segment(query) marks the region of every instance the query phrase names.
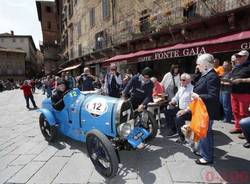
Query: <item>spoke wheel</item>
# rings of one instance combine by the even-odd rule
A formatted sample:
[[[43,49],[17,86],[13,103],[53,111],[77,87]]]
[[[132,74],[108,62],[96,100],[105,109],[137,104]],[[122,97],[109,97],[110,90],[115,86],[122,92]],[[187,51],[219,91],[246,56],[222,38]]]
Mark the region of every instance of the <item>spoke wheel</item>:
[[[143,122],[143,127],[151,133],[149,137],[145,140],[148,141],[154,138],[155,137],[156,137],[158,130],[158,126],[157,122],[152,113],[148,111],[145,111],[141,113],[147,113],[144,116],[146,115],[148,117],[144,118],[141,117],[141,119]],[[143,116],[142,114],[139,116]]]
[[[87,146],[87,150],[90,158],[97,171],[103,176],[106,177],[114,177],[116,174],[118,170],[118,159],[114,148],[111,143],[107,137],[97,130],[93,130],[88,133],[86,142]]]
[[[40,129],[46,141],[51,142],[53,142],[55,140],[56,136],[56,127],[54,126],[49,125],[48,121],[47,120],[43,114],[41,114],[39,118],[39,123]]]

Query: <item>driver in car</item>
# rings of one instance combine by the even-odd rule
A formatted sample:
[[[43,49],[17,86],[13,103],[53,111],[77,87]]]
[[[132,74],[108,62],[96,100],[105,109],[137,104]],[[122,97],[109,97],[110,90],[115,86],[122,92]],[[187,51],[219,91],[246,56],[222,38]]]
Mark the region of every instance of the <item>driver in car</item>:
[[[63,97],[65,94],[69,89],[66,81],[64,80],[60,80],[57,84],[57,86],[55,90],[53,92],[51,98],[52,103],[54,108],[58,110],[62,110],[64,108]]]
[[[132,77],[130,80],[122,93],[123,98],[127,99],[130,94],[130,99],[134,110],[138,108],[139,113],[140,112],[144,110],[149,102],[153,101],[152,97],[153,89],[153,84],[151,80],[150,79],[152,75],[153,71],[149,67],[145,67],[141,73],[142,74],[138,74]]]

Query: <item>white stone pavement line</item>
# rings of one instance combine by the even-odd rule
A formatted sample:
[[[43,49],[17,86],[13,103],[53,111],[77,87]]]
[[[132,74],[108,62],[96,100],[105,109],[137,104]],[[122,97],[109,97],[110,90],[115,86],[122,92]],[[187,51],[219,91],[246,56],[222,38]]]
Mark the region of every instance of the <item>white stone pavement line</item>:
[[[25,165],[14,174],[9,178],[5,181],[8,183],[8,181],[12,179],[14,177],[20,172],[23,171],[21,170],[27,166],[28,165]],[[31,177],[27,180],[27,182],[41,169],[46,163],[45,161],[44,163],[37,171],[33,173]]]
[[[30,159],[30,163],[29,161],[28,163],[24,165],[20,165],[20,166],[24,166],[19,170],[18,169],[17,173],[21,170],[27,165],[32,162],[42,162],[40,161],[36,161],[35,158],[41,154],[47,147],[45,147],[40,153],[36,154],[35,155],[34,153],[34,157],[31,161]],[[19,154],[19,157],[18,155],[16,159],[15,159],[9,163],[8,163],[6,167],[10,166],[12,162],[13,162],[17,159],[22,155],[33,155],[33,154]],[[55,152],[48,160],[50,160],[54,155],[55,154],[57,153]],[[13,176],[15,175],[11,176],[11,179]],[[29,149],[32,150],[32,149],[33,148]],[[46,165],[46,160],[45,163]]]
[[[14,172],[15,173],[10,176],[12,176],[19,172],[19,170],[20,170],[24,167],[18,166],[12,166],[14,167],[9,167],[1,173],[0,172],[0,176],[1,176],[3,172],[4,174],[0,179],[0,184],[2,181],[3,184],[7,183],[9,176],[8,176],[11,172],[8,170],[15,168],[20,168],[18,169]],[[9,172],[6,172],[7,171]]]
[[[24,165],[24,167],[20,169],[17,173],[30,163],[32,162],[44,162],[42,161],[36,160],[34,159],[41,154],[47,147],[45,147],[40,153],[36,154],[34,154],[34,158],[32,160],[31,159],[29,163],[28,161],[28,163]],[[54,154],[54,155],[52,155],[46,162],[45,160],[44,163],[37,171],[37,172],[34,173],[31,178],[46,164],[51,158],[54,158],[52,157],[57,153],[57,150]],[[30,155],[28,154],[19,154],[22,155]],[[13,159],[13,161],[8,164],[10,164],[15,161]],[[19,156],[15,159],[16,160]],[[31,155],[33,155],[32,153]]]
[[[51,181],[51,184],[55,181],[55,180],[59,176],[60,173],[65,167],[68,163],[70,160],[69,158],[68,161],[63,165],[63,167],[60,169],[60,171],[57,173],[57,175],[54,177],[54,179]],[[67,157],[67,156],[60,156],[60,157]],[[74,155],[74,152],[71,157]],[[59,156],[55,156],[55,157],[59,157]],[[70,157],[69,157],[70,158]]]
[[[43,161],[33,160],[37,157],[35,155],[34,157],[30,162],[26,164],[13,175],[7,180],[5,181],[8,181],[15,177],[16,174],[17,176],[18,172],[21,172],[23,168],[27,166],[29,163],[34,162],[44,162],[44,164],[42,164],[40,168],[35,171],[37,172],[34,172],[31,176],[26,182],[29,182],[32,178],[37,173],[45,166],[48,161],[54,157],[58,157],[57,156],[53,156],[58,152],[54,152],[56,153],[50,157],[47,161]],[[61,170],[60,170],[51,183],[53,183],[53,182],[57,176],[58,176],[61,171],[65,166],[68,162],[66,162],[66,163]]]
[[[6,150],[6,148],[7,148],[13,145],[14,144],[16,143],[13,142],[6,142],[6,143],[3,147],[1,144],[0,148],[0,152]]]
[[[20,171],[30,163],[32,162],[36,162],[37,161],[33,161],[36,157],[38,155],[34,155],[34,158],[31,160],[29,160],[31,161],[24,165],[18,165],[16,165],[21,167],[14,175],[13,175],[7,180],[9,180],[13,177]],[[22,155],[26,155],[24,154],[19,154],[19,156],[18,156],[13,160],[8,163],[5,168],[12,167],[11,163],[15,161],[17,159]],[[44,164],[46,163],[45,161]],[[24,166],[22,167],[20,166]]]
[[[4,142],[2,144],[0,144],[1,147],[3,145],[12,141],[14,139],[21,135],[20,135],[15,136],[15,137],[8,139]],[[0,149],[2,149],[0,148]],[[1,151],[1,150],[0,151]]]
[[[170,170],[169,166],[168,165],[166,160],[165,165],[166,165],[166,169],[168,172],[172,182],[173,184],[175,182]]]
[[[21,145],[15,145],[18,143],[15,143],[13,144],[2,151],[0,153],[0,158],[3,158],[8,155],[12,153],[10,152],[12,152],[18,149]],[[10,150],[6,150],[9,148],[12,148]],[[13,146],[13,148],[10,147]]]
[[[45,162],[33,162],[33,165],[32,163],[32,161],[28,166],[28,164],[26,165],[21,169],[14,175],[7,180],[8,183],[27,183],[36,173],[37,172],[32,172],[30,176],[30,169],[29,172],[27,172],[27,168],[31,167],[32,166],[32,168],[38,171],[41,168],[47,163]],[[38,164],[36,163],[43,163],[40,167],[36,168],[35,169],[34,164]],[[23,181],[24,179],[26,181]],[[21,179],[22,181],[20,181]],[[16,180],[18,181],[15,181]]]

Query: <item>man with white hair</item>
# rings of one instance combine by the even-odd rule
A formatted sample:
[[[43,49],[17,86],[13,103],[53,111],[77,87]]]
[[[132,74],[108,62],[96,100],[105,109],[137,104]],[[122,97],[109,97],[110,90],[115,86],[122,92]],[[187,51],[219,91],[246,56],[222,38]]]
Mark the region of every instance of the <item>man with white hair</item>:
[[[177,132],[179,135],[179,139],[177,139],[178,144],[179,143],[185,143],[185,138],[182,132],[181,131],[181,126],[185,125],[185,120],[190,120],[191,118],[191,114],[190,112],[186,113],[185,112],[184,110],[188,108],[188,107],[191,102],[191,96],[193,92],[193,86],[191,83],[191,77],[188,73],[183,73],[180,78],[180,83],[181,85],[174,97],[171,100],[169,104],[171,106],[175,108],[170,108],[166,110],[165,114],[168,131],[167,136],[173,136]]]
[[[213,121],[218,119],[220,111],[219,106],[220,83],[220,81],[219,77],[214,69],[214,59],[213,55],[206,53],[207,54],[203,54],[198,57],[196,63],[197,63],[197,67],[201,73],[201,76],[199,80],[195,83],[192,96],[193,99],[201,98],[205,104],[208,112],[209,118],[209,124],[207,134],[207,136],[199,141],[199,149],[198,151],[194,151],[195,154],[200,156],[202,157],[196,160],[196,164],[205,165],[213,163],[213,148],[214,144],[212,127],[213,123]],[[191,110],[187,109],[183,110],[183,113],[187,113]]]
[[[232,93],[231,97],[232,105],[232,109],[234,116],[235,121],[235,125],[234,129],[231,130],[230,133],[242,133],[239,122],[240,120],[249,116],[250,114],[248,110],[248,109],[250,102],[250,62],[248,59],[249,55],[249,51],[243,50],[236,54],[235,55],[237,59],[236,64],[229,76],[232,82]],[[243,139],[243,136],[239,137]]]
[[[213,163],[213,148],[214,144],[212,127],[213,123],[213,121],[218,119],[220,111],[219,106],[220,83],[220,80],[217,74],[214,69],[214,59],[213,55],[206,53],[208,54],[203,54],[198,57],[196,62],[200,72],[201,72],[201,78],[195,83],[192,98],[194,99],[201,98],[205,104],[208,112],[209,118],[209,124],[207,134],[207,136],[199,141],[199,152],[196,152],[196,154],[200,154],[201,158],[200,158],[196,160],[196,164],[206,165],[207,164]]]

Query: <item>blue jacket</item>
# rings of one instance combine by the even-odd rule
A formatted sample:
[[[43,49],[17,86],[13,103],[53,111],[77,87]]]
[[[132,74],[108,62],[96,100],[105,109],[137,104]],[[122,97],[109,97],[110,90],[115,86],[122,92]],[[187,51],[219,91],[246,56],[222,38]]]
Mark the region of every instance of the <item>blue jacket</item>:
[[[109,96],[119,98],[120,96],[122,82],[122,78],[120,73],[116,72],[115,77],[115,84],[112,88],[112,77],[111,73],[107,73],[105,77],[105,82],[104,87]]]
[[[94,90],[94,84],[93,86],[94,80],[91,76],[90,76],[87,74],[82,74],[80,77],[79,82],[78,80],[79,86],[78,88],[82,91],[90,91]]]
[[[143,105],[147,105],[151,100],[152,102],[153,84],[151,80],[150,79],[147,83],[143,83],[141,79],[140,78],[140,74],[136,74],[138,75],[133,76],[128,83],[123,92],[124,95],[127,96],[131,93],[131,97],[135,98],[142,102]]]
[[[218,120],[220,117],[220,105],[219,101],[220,85],[220,80],[217,74],[213,68],[212,70],[207,73],[207,74],[203,76],[195,83],[193,92],[196,93],[201,97],[205,104],[209,115],[210,120]]]

